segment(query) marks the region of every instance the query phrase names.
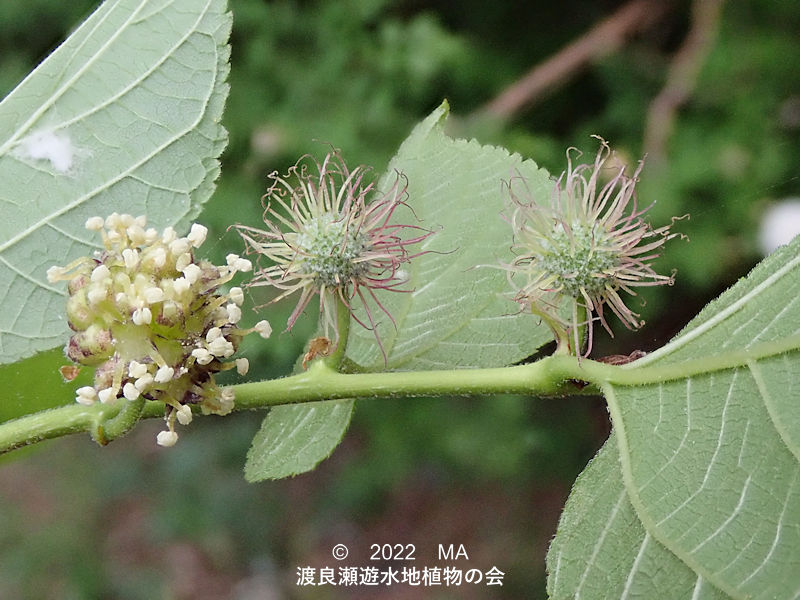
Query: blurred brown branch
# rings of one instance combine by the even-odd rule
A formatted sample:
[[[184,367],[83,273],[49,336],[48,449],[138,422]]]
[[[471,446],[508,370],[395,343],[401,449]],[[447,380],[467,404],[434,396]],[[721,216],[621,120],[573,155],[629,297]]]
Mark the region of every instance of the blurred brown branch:
[[[513,117],[515,113],[537,101],[546,93],[569,78],[591,61],[611,53],[623,45],[627,37],[638,31],[644,30],[658,20],[671,3],[665,0],[631,0],[616,12],[596,25],[590,30],[548,59],[533,68],[524,76],[506,88],[494,99],[476,111],[476,115],[488,116],[505,120]]]
[[[664,87],[650,104],[645,128],[643,146],[649,162],[662,163],[666,154],[666,146],[673,127],[678,109],[687,102],[695,88],[699,73],[714,43],[724,0],[694,0],[691,17],[691,27],[682,44],[673,57]]]

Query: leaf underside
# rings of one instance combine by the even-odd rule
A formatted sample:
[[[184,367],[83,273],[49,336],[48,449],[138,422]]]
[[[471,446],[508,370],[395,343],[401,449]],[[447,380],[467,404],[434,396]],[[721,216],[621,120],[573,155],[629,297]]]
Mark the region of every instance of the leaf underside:
[[[245,478],[250,482],[294,476],[314,469],[318,463],[328,457],[340,441],[350,421],[354,400],[338,400],[311,403],[302,406],[284,405],[271,408],[249,450],[245,467]]]
[[[727,597],[689,568],[650,535],[644,528],[630,502],[621,475],[616,439],[613,435],[576,481],[560,522],[559,529],[548,554],[548,594],[553,600],[615,598],[672,598],[721,599]]]
[[[414,211],[398,210],[395,220],[423,227],[434,232],[413,252],[425,252],[403,268],[409,273],[408,293],[382,291],[377,294],[380,302],[392,316],[394,323],[374,305],[372,310],[378,325],[377,332],[387,356],[385,363],[372,332],[353,323],[346,355],[362,366],[376,370],[392,369],[417,370],[505,366],[524,359],[553,338],[550,331],[529,314],[523,314],[513,301],[505,272],[498,266],[511,261],[512,229],[502,216],[509,213],[509,199],[502,186],[512,177],[524,177],[533,197],[550,200],[553,184],[547,171],[503,149],[447,136],[443,130],[449,107],[444,103],[413,130],[391,162],[378,188],[388,189],[399,172],[408,180],[408,205]],[[365,323],[365,314],[358,314]]]
[[[393,317],[394,323],[374,304],[370,306],[387,359],[377,345],[374,332],[352,322],[346,355],[360,365],[371,370],[399,369],[416,370],[504,366],[524,359],[553,338],[548,330],[510,301],[505,271],[498,268],[500,261],[510,262],[511,228],[501,217],[507,206],[501,183],[516,175],[525,177],[532,192],[548,199],[553,186],[546,171],[502,149],[481,145],[476,142],[449,138],[443,131],[448,109],[446,102],[415,128],[393,159],[378,188],[388,190],[399,172],[408,180],[408,208],[399,209],[395,218],[436,232],[411,252],[425,252],[404,266],[410,276],[407,293],[378,291],[379,301]],[[312,469],[335,449],[350,422],[338,412],[327,420],[319,418],[319,411],[352,411],[353,401],[346,401],[287,406],[269,412],[250,450],[245,471],[248,480],[275,479],[294,475]],[[366,313],[359,311],[359,320],[370,323]]]
[[[630,366],[629,375],[642,374],[645,385],[607,384],[605,391],[616,434],[576,484],[548,558],[549,586],[553,598],[630,598],[619,593],[626,581],[666,576],[702,587],[688,595],[672,585],[660,590],[659,598],[795,598],[800,596],[800,452],[800,297],[800,238],[762,262],[752,273],[707,307],[667,346]],[[673,374],[657,382],[659,369],[676,374],[676,366],[697,374],[681,377]],[[595,523],[592,533],[580,528],[581,521]],[[642,552],[639,561],[631,561],[632,547]],[[592,506],[585,499],[589,497],[606,498]],[[656,551],[661,558],[656,563],[648,558]],[[584,531],[581,545],[574,538]]]
[[[226,144],[226,132],[219,122],[228,89],[230,14],[225,12],[225,0],[122,0],[105,2],[65,42],[0,103],[0,174],[4,186],[0,195],[0,283],[2,311],[0,315],[0,363],[9,363],[64,343],[68,330],[64,315],[64,285],[48,283],[45,272],[51,265],[65,265],[96,250],[100,241],[83,227],[88,216],[105,216],[114,211],[147,215],[150,226],[185,228],[211,193],[219,170],[217,159]]]

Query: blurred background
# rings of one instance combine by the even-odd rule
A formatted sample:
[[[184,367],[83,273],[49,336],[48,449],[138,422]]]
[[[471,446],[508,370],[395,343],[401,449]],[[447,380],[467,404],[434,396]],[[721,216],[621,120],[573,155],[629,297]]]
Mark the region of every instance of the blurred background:
[[[791,0],[610,1],[344,0],[340,2],[229,0],[234,17],[231,89],[225,120],[230,136],[218,189],[201,218],[211,228],[210,259],[242,248],[226,227],[233,222],[258,223],[269,171],[286,169],[304,152],[324,154],[330,142],[353,164],[367,163],[380,173],[411,128],[446,97],[451,104],[450,133],[508,147],[558,174],[565,168],[565,148],[575,145],[592,157],[597,147],[590,134],[602,135],[631,165],[648,154],[638,194],[643,205],[656,201],[649,218],[656,227],[675,215],[692,215],[674,226],[692,241],[672,240],[658,265],[661,272],[677,269],[676,286],[643,294],[639,310],[648,323],[640,332],[597,336],[594,356],[652,349],[666,342],[708,301],[743,275],[796,224],[800,191],[800,4]],[[154,445],[161,422],[144,423],[128,436],[101,450],[85,436],[57,440],[5,458],[0,465],[0,598],[72,599],[97,598],[144,599],[545,598],[544,556],[572,482],[604,440],[610,427],[601,399],[494,397],[361,401],[343,444],[316,471],[286,481],[248,485],[241,477],[245,454],[264,414],[256,413],[195,420],[171,451]],[[436,565],[437,544],[463,544],[470,557],[463,567],[504,571],[504,587],[410,588],[406,586],[337,588],[296,586],[298,566],[337,567],[329,552],[336,542],[350,546],[350,565],[368,565],[371,543],[415,543],[418,568]],[[0,95],[5,95],[97,5],[89,0],[0,2]],[[315,326],[312,312],[292,330],[251,351],[254,377],[287,375]],[[270,308],[268,316],[279,331],[292,302]],[[269,296],[254,296],[252,304],[264,304]]]

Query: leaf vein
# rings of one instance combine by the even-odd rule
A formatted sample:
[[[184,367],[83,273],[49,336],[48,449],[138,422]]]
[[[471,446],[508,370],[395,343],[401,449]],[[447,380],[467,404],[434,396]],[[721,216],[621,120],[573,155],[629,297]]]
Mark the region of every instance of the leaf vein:
[[[752,480],[752,475],[748,475],[742,488],[739,500],[734,510],[716,530],[704,540],[689,551],[689,555],[694,555],[703,547],[719,535],[739,514],[745,503],[745,498]]]
[[[722,410],[720,429],[715,449],[707,467],[700,485],[697,489],[693,492],[678,506],[658,522],[657,521],[656,526],[661,526],[670,519],[687,505],[704,490],[723,446],[723,442],[727,421],[726,417],[728,409],[731,404],[732,397],[738,372],[735,369],[729,385],[728,392]],[[678,451],[674,454],[677,455]]]
[[[781,513],[776,524],[776,529],[772,544],[768,552],[759,566],[745,579],[739,585],[743,586],[760,572],[768,564],[778,545],[783,528],[782,524],[786,515],[786,511],[792,496],[792,491],[797,481],[798,469],[795,468],[791,483],[788,488]]]
[[[131,14],[124,25],[118,28],[110,38],[104,42],[103,47],[82,65],[79,70],[46,100],[9,138],[0,148],[0,156],[6,154],[10,148],[14,146],[19,138],[33,126],[43,114],[53,106],[56,100],[60,98],[65,92],[73,86],[75,81],[81,77],[94,64],[95,64],[104,53],[119,37],[127,28],[132,19],[140,12],[147,2],[147,0],[142,0],[139,5]]]
[[[56,294],[64,295],[63,291],[42,282],[33,277],[29,274],[25,273],[4,257],[1,253],[3,249],[0,249],[0,261],[13,272],[18,276],[26,280],[35,286]]]
[[[634,579],[635,575],[638,571],[638,568],[644,554],[645,549],[650,541],[650,536],[649,532],[646,532],[641,544],[627,577],[620,600],[627,598],[630,592]]]
[[[611,530],[611,526],[616,516],[623,504],[626,498],[626,490],[623,488],[619,495],[617,500],[610,514],[606,523],[595,544],[592,552],[577,586],[575,590],[575,599],[579,598],[581,590],[587,578],[589,572],[594,565],[594,562],[607,536]]]

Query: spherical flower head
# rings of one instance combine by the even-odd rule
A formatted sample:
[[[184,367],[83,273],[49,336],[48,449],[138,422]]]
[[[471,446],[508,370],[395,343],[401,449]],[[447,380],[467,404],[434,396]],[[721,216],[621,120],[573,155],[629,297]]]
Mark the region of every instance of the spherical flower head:
[[[419,254],[410,254],[408,247],[421,241],[433,233],[415,225],[389,223],[397,208],[405,203],[406,181],[399,173],[386,193],[375,192],[373,183],[365,183],[366,167],[360,166],[350,171],[337,152],[330,152],[320,164],[305,156],[284,176],[272,173],[273,184],[264,197],[265,230],[242,225],[236,226],[246,245],[247,253],[257,255],[260,264],[249,286],[273,286],[283,291],[273,302],[295,293],[299,294],[298,303],[287,321],[289,330],[314,296],[320,296],[320,313],[325,336],[338,340],[336,308],[340,299],[352,314],[355,301],[363,307],[366,320],[353,316],[363,327],[375,331],[374,306],[378,307],[393,321],[392,317],[376,297],[375,290],[409,291],[401,288],[405,282],[399,267]]]
[[[160,445],[171,446],[177,439],[174,429],[175,420],[186,425],[191,419],[191,407],[196,405],[203,413],[226,414],[233,409],[232,392],[218,389],[214,377],[215,372],[235,368],[242,372],[241,363],[232,358],[244,335],[258,330],[239,328],[241,288],[233,288],[230,294],[219,291],[237,272],[250,269],[250,261],[231,254],[223,267],[194,257],[194,250],[202,245],[209,230],[195,223],[186,237],[180,237],[170,226],[160,234],[154,229],[146,229],[146,218],[114,213],[105,219],[92,216],[85,227],[102,235],[104,249],[93,256],[79,259],[67,267],[53,267],[47,271],[50,281],[68,280],[67,319],[73,333],[65,349],[67,356],[78,364],[96,366],[94,385],[77,389],[76,400],[83,404],[135,401],[141,398],[166,402],[168,429],[159,439]]]
[[[510,221],[514,232],[513,251],[517,257],[506,268],[516,293],[515,300],[545,321],[553,330],[559,345],[559,351],[580,354],[583,348],[582,331],[586,329],[588,340],[584,356],[591,351],[594,321],[598,321],[611,334],[604,307],[609,307],[628,329],[642,326],[639,315],[625,305],[621,292],[635,296],[635,287],[673,284],[673,277],[656,274],[650,263],[658,257],[665,242],[677,234],[670,233],[670,225],[654,229],[641,218],[647,210],[637,208],[635,188],[643,163],[639,164],[632,177],[625,176],[625,166],[604,170],[607,161],[613,156],[607,143],[599,137],[601,146],[593,164],[573,165],[572,151],[568,151],[568,168],[557,181],[551,198],[532,198],[523,178],[512,178],[508,185],[513,211]],[[600,181],[610,170],[611,176],[605,184]]]

